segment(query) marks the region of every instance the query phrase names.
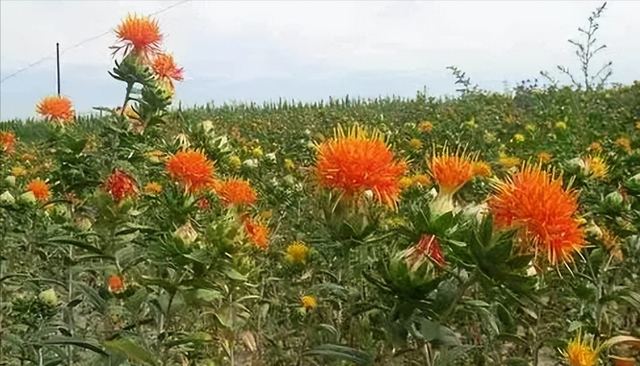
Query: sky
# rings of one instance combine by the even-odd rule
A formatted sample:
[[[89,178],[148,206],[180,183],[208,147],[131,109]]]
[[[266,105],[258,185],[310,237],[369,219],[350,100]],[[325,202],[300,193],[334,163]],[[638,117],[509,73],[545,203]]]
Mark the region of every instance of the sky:
[[[163,46],[185,70],[185,80],[176,86],[176,101],[189,106],[212,102],[253,101],[259,103],[280,98],[308,102],[344,96],[370,98],[391,95],[410,97],[425,89],[429,95],[455,94],[455,80],[447,66],[456,66],[467,73],[472,82],[487,90],[501,91],[524,80],[537,78],[544,69],[564,81],[555,66],[564,65],[577,72],[580,66],[568,39],[579,39],[578,27],[586,26],[588,16],[603,2],[579,1],[389,1],[255,1],[2,1],[0,5],[0,80],[31,64],[48,56],[44,61],[0,83],[0,120],[35,117],[34,105],[43,97],[56,92],[55,44],[59,41],[61,50],[61,92],[72,99],[78,114],[90,113],[93,107],[116,107],[124,97],[124,84],[108,76],[114,61],[109,48],[116,40],[113,30],[128,13],[149,14],[177,5],[156,15],[165,38]],[[598,39],[608,47],[594,58],[594,67],[613,60],[612,82],[628,84],[640,79],[640,21],[640,1],[610,1],[599,24]]]

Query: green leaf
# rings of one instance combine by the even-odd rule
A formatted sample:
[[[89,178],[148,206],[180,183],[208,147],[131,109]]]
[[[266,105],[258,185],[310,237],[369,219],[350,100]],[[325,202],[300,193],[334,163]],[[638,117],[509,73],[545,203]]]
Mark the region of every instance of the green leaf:
[[[214,301],[223,297],[221,293],[219,291],[208,289],[197,289],[195,295],[198,299],[206,302],[210,302]]]
[[[101,349],[98,344],[88,342],[86,339],[81,339],[66,337],[53,337],[49,339],[42,342],[42,344],[49,345],[71,345],[82,348],[90,350],[101,355],[108,356],[108,354]]]
[[[440,323],[425,319],[420,320],[420,333],[423,337],[425,341],[430,342],[436,341],[449,346],[457,346],[461,345],[461,344],[456,334],[451,329],[441,325]]]
[[[46,244],[66,244],[78,247],[97,254],[103,254],[102,250],[91,245],[85,242],[70,238],[60,237],[54,237],[56,238],[51,238],[47,240]]]
[[[303,356],[308,357],[322,357],[330,359],[340,360],[353,363],[356,365],[368,366],[373,364],[373,357],[369,354],[363,351],[349,347],[331,344],[324,344],[309,350],[303,353]]]
[[[105,311],[107,307],[107,303],[99,294],[96,290],[88,286],[82,282],[74,281],[74,286],[80,289],[85,296],[88,301],[93,305],[94,309],[101,313]]]
[[[233,280],[242,281],[247,281],[247,277],[243,275],[236,270],[232,268],[228,268],[224,270],[223,269],[223,273],[229,278]]]
[[[152,365],[154,366],[158,364],[156,359],[154,355],[145,349],[130,340],[126,339],[115,339],[117,340],[105,341],[104,344],[105,348],[110,351],[114,353],[118,353],[126,355],[130,361],[142,363],[146,365]]]
[[[567,332],[571,333],[578,329],[582,328],[584,325],[585,324],[579,321],[573,321],[569,326]]]

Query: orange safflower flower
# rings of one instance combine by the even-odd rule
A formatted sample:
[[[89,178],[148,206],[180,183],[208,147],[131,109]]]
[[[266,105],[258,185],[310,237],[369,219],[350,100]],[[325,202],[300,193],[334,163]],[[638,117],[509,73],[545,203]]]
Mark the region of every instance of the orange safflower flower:
[[[434,180],[440,187],[440,193],[452,195],[468,182],[474,175],[474,163],[467,155],[463,154],[450,155],[446,147],[441,155],[435,154],[428,162],[431,173]]]
[[[491,176],[492,172],[490,165],[488,163],[481,161],[477,161],[472,164],[473,174],[474,176],[489,177]]]
[[[15,136],[12,132],[8,131],[1,131],[0,134],[0,151],[2,151],[8,155],[10,155],[13,153],[16,143],[17,140]]]
[[[216,190],[222,201],[225,206],[234,205],[253,205],[257,199],[256,191],[250,186],[249,182],[238,179],[231,179],[222,183]]]
[[[209,209],[210,209],[210,203],[207,197],[200,197],[196,202],[197,205],[199,209],[205,211]]]
[[[268,238],[269,234],[269,230],[266,226],[259,222],[255,219],[248,216],[245,216],[242,221],[246,233],[248,237],[252,244],[261,249],[266,251],[269,246]]]
[[[420,238],[418,244],[415,245],[414,250],[414,255],[421,257],[425,257],[432,261],[435,264],[441,267],[445,266],[446,262],[442,248],[436,236],[428,234],[423,234]]]
[[[172,179],[176,180],[185,186],[192,193],[208,187],[215,182],[213,177],[214,171],[214,163],[210,160],[202,153],[198,151],[188,150],[190,151],[181,151],[177,153],[168,160],[166,164],[166,169]]]
[[[514,174],[511,178],[497,184],[495,194],[489,198],[488,205],[490,210],[493,214],[496,226],[505,229],[518,229],[520,233],[520,238],[533,246],[525,251],[537,253],[541,251],[546,253],[549,263],[555,265],[561,262],[566,263],[573,260],[572,255],[581,250],[585,243],[585,233],[576,217],[578,208],[576,191],[568,191],[563,188],[561,177],[555,178],[552,173],[542,170],[540,165],[526,167],[521,171]]]
[[[120,293],[124,288],[124,282],[123,278],[117,275],[113,275],[109,277],[108,282],[108,288],[110,292],[115,293]]]
[[[29,153],[25,153],[20,157],[26,162],[30,162],[36,159],[37,158],[33,155]]]
[[[359,194],[367,190],[371,190],[378,201],[395,209],[401,189],[399,181],[407,169],[407,163],[403,160],[397,160],[379,132],[375,131],[370,135],[357,125],[346,133],[340,126],[335,129],[334,138],[325,140],[316,146],[317,152],[317,159],[314,171],[321,187],[338,190],[347,196]]]
[[[317,305],[317,300],[314,296],[310,295],[306,295],[301,298],[301,301],[303,308],[307,311],[314,309]]]
[[[43,181],[38,178],[31,181],[27,186],[27,190],[33,193],[33,194],[38,200],[43,202],[47,201],[50,197],[49,187],[47,183]]]
[[[570,366],[596,366],[598,363],[600,347],[594,347],[593,341],[587,342],[580,333],[579,335],[570,341],[566,349],[562,351],[562,354],[569,365]]]
[[[110,194],[113,199],[117,202],[119,202],[125,198],[134,196],[138,193],[138,189],[135,180],[125,172],[119,169],[115,169],[107,178],[103,186],[104,191]]]
[[[418,126],[418,130],[421,132],[424,132],[428,133],[432,132],[433,128],[433,126],[432,122],[428,121],[423,121],[425,122],[421,122]]]
[[[115,32],[118,38],[119,45],[113,47],[115,50],[114,54],[121,50],[127,55],[131,52],[135,55],[141,57],[144,61],[149,60],[150,56],[159,52],[163,36],[160,32],[159,26],[157,20],[153,20],[147,16],[141,16],[129,14],[118,27]]]
[[[144,190],[147,194],[152,195],[156,195],[161,193],[163,189],[162,185],[156,182],[150,182],[145,185]]]
[[[606,178],[608,170],[608,167],[602,156],[598,155],[590,156],[584,159],[585,168],[584,169],[585,174],[591,176],[595,178]]]
[[[589,145],[588,149],[589,151],[593,151],[598,153],[602,153],[603,152],[603,148],[602,145],[598,142],[593,142]]]
[[[629,153],[631,153],[631,141],[629,140],[630,139],[625,137],[621,137],[617,139],[616,138],[615,145],[621,148],[626,152]]]
[[[74,122],[75,112],[73,108],[72,103],[67,97],[55,95],[57,96],[49,96],[42,99],[38,105],[37,103],[36,109],[37,113],[43,116],[46,120],[51,122],[66,123],[70,124]]]
[[[157,77],[162,80],[168,81],[172,88],[173,86],[173,80],[177,81],[181,81],[184,79],[183,74],[184,69],[178,67],[174,60],[172,55],[161,53],[156,56],[152,64],[152,68]]]

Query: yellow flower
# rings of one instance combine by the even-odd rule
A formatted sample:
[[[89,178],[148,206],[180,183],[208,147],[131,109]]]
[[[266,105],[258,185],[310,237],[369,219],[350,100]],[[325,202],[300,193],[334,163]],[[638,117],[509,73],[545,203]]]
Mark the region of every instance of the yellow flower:
[[[415,149],[418,149],[422,148],[423,144],[422,143],[419,139],[415,138],[414,138],[410,140],[410,146]]]
[[[295,241],[287,247],[286,252],[287,253],[286,258],[289,262],[294,263],[299,263],[306,264],[308,255],[309,253],[309,249],[304,242],[300,241]]]
[[[561,130],[566,130],[567,128],[566,122],[560,121],[556,123],[555,128]]]
[[[285,168],[289,170],[293,170],[295,167],[295,165],[291,159],[287,158],[284,161]]]
[[[418,129],[420,132],[424,132],[429,133],[433,130],[433,126],[432,122],[427,121],[423,121],[425,122],[421,122],[418,126]],[[640,125],[640,122],[639,123]]]
[[[264,154],[262,148],[258,146],[259,147],[254,148],[252,152],[253,155],[258,158],[263,156]]]
[[[602,153],[603,149],[602,145],[598,142],[593,142],[589,145],[588,149],[589,151],[593,151],[598,153]]]
[[[515,166],[516,166],[520,165],[521,161],[519,158],[515,157],[510,157],[506,155],[502,154],[500,154],[499,162],[504,168],[509,169]]]
[[[624,137],[620,137],[615,141],[615,145],[622,148],[624,150],[628,153],[631,153],[630,139]]]
[[[412,182],[412,184],[416,184],[424,187],[429,186],[433,183],[430,177],[424,174],[416,174],[411,178]]]
[[[11,170],[12,175],[16,177],[21,177],[27,175],[27,173],[26,169],[20,166],[15,166],[17,167],[13,167]]]
[[[303,306],[306,310],[310,310],[316,307],[317,305],[317,301],[315,297],[310,295],[306,295],[301,298],[301,301]]]
[[[147,184],[146,184],[144,188],[144,190],[147,194],[154,195],[161,193],[163,189],[161,185],[159,183],[155,182],[151,182]]]
[[[525,140],[525,139],[524,135],[520,134],[515,134],[514,136],[514,140],[518,143],[524,142]]]
[[[476,128],[477,126],[475,122],[475,117],[473,117],[468,121],[464,122],[464,125],[467,127],[472,128]]]
[[[264,211],[259,215],[262,219],[267,220],[268,220],[272,217],[273,213],[271,210],[267,210],[265,211]]]
[[[388,219],[387,218],[386,223],[388,225],[392,228],[398,228],[402,227],[405,223],[405,219],[404,219],[401,217],[392,217]]]
[[[237,156],[236,157],[235,155],[230,157],[229,162],[230,167],[234,170],[238,169],[241,165],[242,163],[241,159]]]
[[[587,343],[579,333],[578,336],[569,342],[567,349],[561,352],[570,366],[596,366],[598,363],[598,354],[600,350],[599,347],[594,349],[593,341]]]
[[[473,172],[474,176],[490,177],[492,173],[492,171],[490,165],[485,162],[481,161],[477,161],[473,163]]]
[[[402,177],[399,181],[399,185],[401,189],[404,189],[412,185],[413,181],[410,177]]]
[[[531,124],[527,124],[525,127],[526,130],[532,132],[536,130],[535,126]]]
[[[601,156],[589,156],[584,160],[585,164],[585,169],[584,167],[585,174],[590,175],[594,178],[599,178],[601,179],[606,177],[608,169],[608,167]]]
[[[548,163],[552,158],[552,156],[550,153],[546,152],[542,152],[538,153],[537,157],[540,162],[544,164]]]
[[[156,150],[155,150],[145,154],[148,159],[153,162],[158,163],[162,161],[164,161],[165,157],[163,152]]]

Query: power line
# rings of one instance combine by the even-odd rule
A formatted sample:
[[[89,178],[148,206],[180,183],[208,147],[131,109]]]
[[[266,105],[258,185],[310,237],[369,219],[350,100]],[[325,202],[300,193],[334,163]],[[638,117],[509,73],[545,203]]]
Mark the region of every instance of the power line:
[[[51,55],[29,64],[28,65],[1,79],[0,82],[1,83],[43,62],[50,59],[55,59],[55,55]],[[61,55],[67,52],[84,44],[100,38],[109,34],[113,31],[110,30],[95,36],[88,38],[69,47],[65,49],[60,52]],[[178,6],[191,1],[192,0],[182,0],[167,7],[150,14],[150,16],[159,14],[167,11]]]

